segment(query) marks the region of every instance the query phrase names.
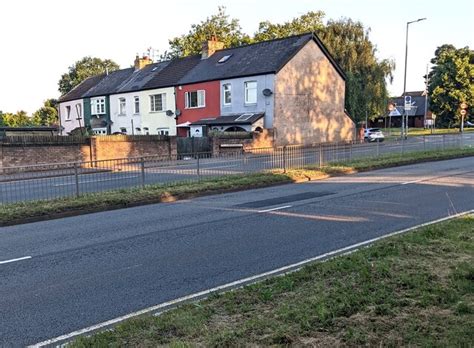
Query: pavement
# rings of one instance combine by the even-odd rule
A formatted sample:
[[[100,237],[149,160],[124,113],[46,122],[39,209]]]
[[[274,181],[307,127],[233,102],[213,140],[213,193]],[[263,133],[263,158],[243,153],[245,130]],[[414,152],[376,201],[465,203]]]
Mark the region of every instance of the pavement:
[[[283,166],[299,168],[308,165],[320,164],[320,155],[324,156],[322,163],[358,158],[364,158],[391,153],[426,150],[435,150],[452,147],[460,147],[462,138],[458,135],[435,136],[410,137],[403,144],[399,141],[389,141],[381,143],[359,144],[351,146],[327,146],[321,155],[318,147],[301,149],[289,147],[285,161],[280,154],[258,153],[219,158],[203,158],[198,161],[194,159],[176,161],[152,162],[146,162],[142,171],[140,163],[132,163],[125,161],[107,161],[101,162],[101,172],[92,173],[90,169],[80,171],[76,181],[72,169],[54,169],[47,171],[24,173],[13,175],[0,175],[0,204],[42,199],[51,199],[61,197],[73,196],[78,193],[93,192],[140,186],[144,184],[169,184],[177,182],[194,181],[204,177],[212,177],[236,174],[260,172],[265,170],[282,168]],[[474,145],[474,133],[465,133],[463,137],[462,145]]]
[[[191,200],[151,205],[0,228],[0,346],[20,346],[32,344],[93,325],[174,299],[292,264],[413,226],[474,208],[474,162],[471,157],[374,171],[320,181],[274,187],[203,197]]]

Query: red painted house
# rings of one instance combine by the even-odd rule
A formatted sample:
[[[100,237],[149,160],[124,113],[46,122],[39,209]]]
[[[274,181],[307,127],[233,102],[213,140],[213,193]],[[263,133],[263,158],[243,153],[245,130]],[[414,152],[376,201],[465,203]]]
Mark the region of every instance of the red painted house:
[[[179,86],[176,89],[176,101],[177,107],[181,112],[177,122],[177,135],[182,137],[191,136],[189,124],[200,120],[204,118],[212,118],[220,116],[220,81],[211,81],[209,82],[205,82]],[[196,134],[194,135],[201,136],[200,134]]]

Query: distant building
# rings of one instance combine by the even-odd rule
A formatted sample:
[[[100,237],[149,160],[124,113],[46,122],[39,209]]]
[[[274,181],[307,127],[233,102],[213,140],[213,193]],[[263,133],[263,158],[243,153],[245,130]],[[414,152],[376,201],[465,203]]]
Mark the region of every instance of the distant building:
[[[22,136],[26,135],[43,136],[53,136],[58,135],[59,131],[59,127],[49,126],[38,126],[34,127],[0,127],[0,137],[5,136]]]
[[[407,110],[408,118],[408,128],[424,128],[425,110],[426,108],[426,120],[432,120],[432,113],[429,107],[429,100],[426,96],[425,91],[416,91],[412,92],[406,92],[404,95],[411,96],[412,104],[411,110]],[[402,119],[400,115],[404,115],[404,96],[391,98],[389,102],[389,107],[386,114],[368,123],[370,127],[376,127],[380,128],[385,127],[401,127],[401,123]],[[426,104],[427,98],[428,100],[428,104]]]

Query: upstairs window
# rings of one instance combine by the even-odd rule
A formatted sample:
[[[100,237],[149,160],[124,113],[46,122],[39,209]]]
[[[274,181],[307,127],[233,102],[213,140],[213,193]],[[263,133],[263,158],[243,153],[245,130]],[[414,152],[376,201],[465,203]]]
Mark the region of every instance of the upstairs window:
[[[165,98],[166,94],[157,94],[155,95],[150,95],[150,111],[153,112],[157,112],[164,111],[166,107]]]
[[[205,91],[203,90],[199,90],[195,91],[187,92],[185,94],[185,107],[186,109],[193,108],[198,108],[205,107]]]
[[[71,118],[71,106],[66,106],[66,120],[70,120]]]
[[[140,107],[139,98],[140,97],[136,96],[134,98],[134,114],[139,114],[140,112]]]
[[[91,100],[91,112],[94,116],[95,115],[105,114],[105,98],[95,98]]]
[[[223,85],[223,103],[226,107],[227,106],[231,105],[232,101],[231,94],[231,84],[229,83]]]
[[[125,115],[126,113],[126,99],[124,98],[119,98],[119,115]]]
[[[257,102],[257,81],[248,81],[244,83],[245,89],[245,104],[256,104]]]

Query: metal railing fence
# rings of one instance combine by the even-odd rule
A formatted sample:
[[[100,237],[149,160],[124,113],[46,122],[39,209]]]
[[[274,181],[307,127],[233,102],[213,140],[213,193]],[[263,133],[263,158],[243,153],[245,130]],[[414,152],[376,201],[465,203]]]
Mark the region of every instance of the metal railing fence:
[[[154,156],[94,161],[45,164],[30,166],[3,168],[0,178],[0,204],[32,200],[44,200],[81,195],[87,193],[136,187],[154,184],[170,185],[185,182],[193,182],[209,178],[248,173],[255,173],[276,170],[301,169],[309,166],[319,167],[328,163],[375,157],[396,153],[402,154],[415,151],[437,151],[447,149],[474,146],[474,134],[457,135],[421,136],[403,140],[369,143],[358,143],[352,142],[315,144],[306,146],[294,145],[271,148],[257,148],[244,151],[224,149],[218,154],[207,152],[170,156]]]

